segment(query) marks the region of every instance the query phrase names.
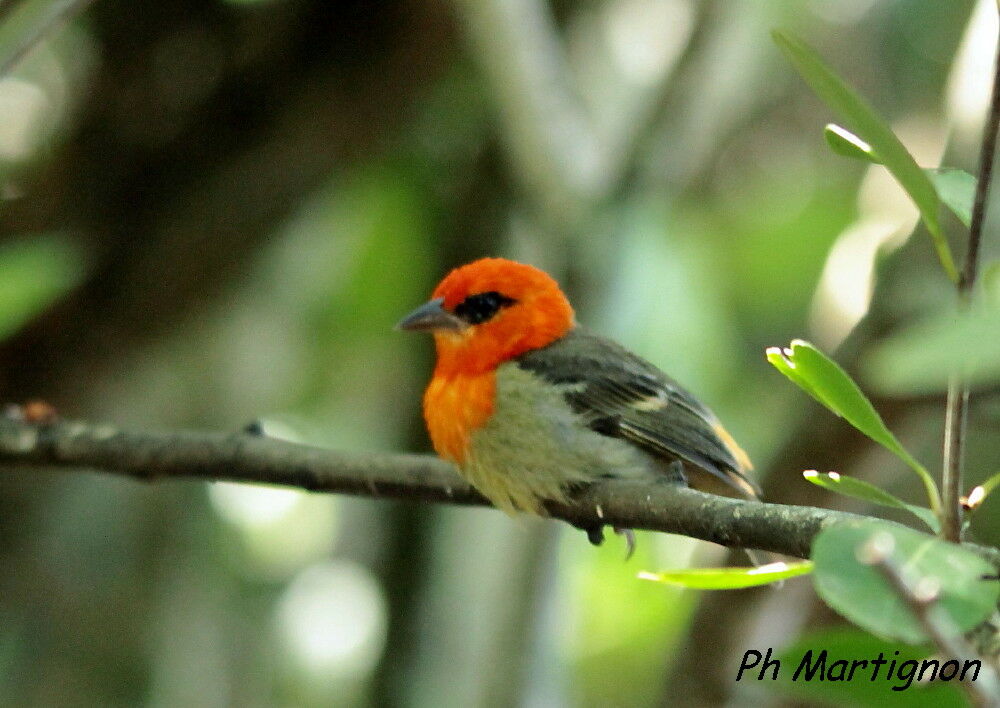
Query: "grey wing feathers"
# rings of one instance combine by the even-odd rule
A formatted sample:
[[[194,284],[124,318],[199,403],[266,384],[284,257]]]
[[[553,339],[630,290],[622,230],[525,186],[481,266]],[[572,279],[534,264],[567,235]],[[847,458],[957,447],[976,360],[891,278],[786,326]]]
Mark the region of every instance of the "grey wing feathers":
[[[670,460],[679,458],[712,474],[743,494],[753,496],[757,491],[744,475],[746,469],[720,435],[721,426],[712,412],[656,367],[613,342],[576,328],[564,337],[547,347],[529,352],[518,360],[519,365],[555,384],[566,384],[566,399],[592,429],[603,434],[627,439],[655,457]]]

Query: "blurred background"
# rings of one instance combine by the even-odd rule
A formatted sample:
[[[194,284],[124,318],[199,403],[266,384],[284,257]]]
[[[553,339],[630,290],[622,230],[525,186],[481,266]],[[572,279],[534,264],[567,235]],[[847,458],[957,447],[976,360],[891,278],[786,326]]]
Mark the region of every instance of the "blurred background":
[[[713,407],[754,460],[770,500],[863,510],[802,481],[803,468],[863,475],[916,502],[920,491],[900,463],[811,402],[765,363],[763,349],[803,336],[831,351],[861,380],[902,440],[932,468],[941,464],[942,390],[864,376],[871,346],[951,299],[949,290],[910,205],[883,170],[829,153],[820,130],[832,117],[791,70],[769,38],[777,26],[803,35],[886,116],[922,165],[947,164],[974,172],[997,32],[996,7],[990,0],[700,0],[347,0],[98,0],[44,38],[0,82],[0,393],[5,403],[45,398],[64,416],[137,428],[235,430],[259,417],[270,435],[351,450],[428,450],[418,403],[431,366],[431,340],[392,331],[449,268],[486,254],[527,260],[559,276],[587,326],[620,340],[669,372]],[[617,536],[595,549],[581,533],[551,521],[508,518],[495,511],[328,496],[266,487],[174,481],[149,484],[87,473],[54,475],[0,470],[0,704],[14,706],[612,706],[845,704],[962,704],[950,688],[894,693],[883,686],[734,682],[745,649],[839,648],[846,657],[871,656],[878,643],[822,608],[806,578],[773,590],[699,595],[636,579],[638,571],[727,562],[723,549],[682,538],[642,533],[631,561]],[[974,396],[968,461],[972,483],[996,471],[1000,395],[989,385]],[[979,537],[997,543],[996,500],[976,518]],[[8,27],[24,3],[0,5]],[[987,230],[987,260],[998,256],[995,231]]]

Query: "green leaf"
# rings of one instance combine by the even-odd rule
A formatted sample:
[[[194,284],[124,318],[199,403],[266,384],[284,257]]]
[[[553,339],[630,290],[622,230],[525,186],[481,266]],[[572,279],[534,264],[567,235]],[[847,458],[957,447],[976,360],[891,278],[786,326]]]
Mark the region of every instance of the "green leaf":
[[[992,491],[1000,485],[1000,473],[997,473],[972,489],[969,495],[970,504],[976,506],[989,496]]]
[[[966,227],[970,226],[976,186],[976,178],[963,170],[948,168],[923,168],[923,172],[927,175],[937,192],[939,198],[956,216]],[[862,160],[875,164],[883,164],[882,160],[869,144],[843,127],[831,123],[824,127],[824,138],[833,152],[849,158]]]
[[[842,156],[866,161],[876,164],[881,164],[881,160],[875,153],[869,144],[841,126],[832,123],[826,125],[824,129],[824,138],[832,151]]]
[[[793,361],[797,348],[807,344],[802,340],[793,340],[790,348],[769,347],[765,352],[767,360],[777,369],[824,406],[830,408],[821,391],[814,386],[810,376],[804,374],[802,368]],[[842,415],[836,410],[831,408],[838,415]]]
[[[895,135],[869,104],[828,67],[814,50],[798,38],[781,31],[773,31],[774,41],[821,100],[836,113],[845,124],[848,130],[869,146],[917,206],[931,236],[941,264],[950,279],[957,283],[958,275],[950,248],[940,225],[939,216],[940,199],[932,182]]]
[[[88,4],[88,0],[26,0],[4,15],[3,20],[0,24],[0,77],[6,76],[31,49],[49,33],[64,23],[67,19]]]
[[[981,271],[980,280],[985,297],[993,303],[1000,304],[1000,260],[989,262],[981,267]]]
[[[948,168],[924,169],[935,186],[941,200],[967,228],[970,227],[976,188],[976,178],[963,170]]]
[[[0,340],[8,337],[66,292],[80,282],[85,273],[84,258],[78,246],[67,238],[57,235],[46,235],[0,244]]]
[[[908,584],[929,583],[938,589],[935,607],[943,621],[948,621],[958,633],[970,630],[995,611],[1000,591],[1000,583],[984,581],[981,576],[995,571],[988,562],[975,553],[962,547],[898,525],[873,520],[833,524],[823,530],[814,541],[811,557],[815,563],[814,584],[818,594],[830,607],[857,625],[879,636],[915,644],[929,641],[925,630],[904,601],[876,568],[861,562],[857,556],[859,550],[878,534],[888,534],[893,540],[892,558]]]
[[[810,651],[809,659],[815,663],[821,650],[828,651],[827,676],[837,675],[833,661],[874,660],[881,653],[887,660],[896,660],[898,665],[910,660],[920,661],[933,655],[932,649],[882,640],[854,627],[837,627],[813,631],[798,637],[789,645],[782,648],[776,657],[781,663],[778,679],[770,684],[781,694],[793,696],[806,705],[848,705],[857,708],[925,708],[932,705],[936,708],[964,708],[969,706],[964,693],[954,682],[946,683],[935,681],[917,685],[915,681],[908,690],[891,690],[897,686],[906,686],[908,682],[895,676],[887,681],[883,667],[876,680],[872,680],[872,664],[855,672],[853,680],[818,680],[804,681],[804,669],[797,680],[793,679],[797,670]],[[760,665],[742,675],[742,682],[757,679]]]
[[[1000,547],[1000,494],[988,492],[984,490],[983,495],[971,515],[971,536],[979,543],[996,547]],[[990,478],[995,481],[998,477]],[[975,489],[982,488],[982,484]]]
[[[894,333],[871,348],[862,358],[862,371],[867,382],[879,391],[894,394],[932,393],[945,390],[952,372],[961,371],[970,385],[984,385],[1000,381],[1000,305],[983,298],[976,301],[971,307],[958,311],[953,307],[945,309]]]
[[[792,563],[777,562],[754,568],[697,568],[655,573],[644,571],[639,573],[638,578],[666,584],[698,589],[720,590],[729,589],[737,589],[765,585],[812,572],[813,563],[809,561]]]
[[[810,469],[802,474],[806,480],[823,488],[843,495],[872,503],[881,506],[905,510],[916,516],[934,532],[938,532],[940,527],[938,519],[930,509],[906,503],[888,492],[867,482],[853,477],[841,475],[835,472],[821,473]]]
[[[988,495],[990,493],[1000,485],[1000,473],[997,473],[978,486],[984,487],[984,495]]]
[[[927,470],[907,452],[887,427],[873,406],[846,372],[836,363],[811,344],[802,340],[793,340],[789,348],[781,349],[773,346],[766,351],[767,360],[777,369],[830,410],[843,418],[860,431],[901,458],[920,476],[925,486],[932,509],[937,510],[940,504],[936,485]]]

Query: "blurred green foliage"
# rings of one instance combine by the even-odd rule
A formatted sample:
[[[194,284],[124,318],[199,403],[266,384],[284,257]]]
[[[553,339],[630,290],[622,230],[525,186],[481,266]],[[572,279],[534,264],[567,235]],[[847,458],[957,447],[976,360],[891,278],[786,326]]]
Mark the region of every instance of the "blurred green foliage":
[[[898,393],[912,393],[941,390],[945,385],[952,370],[962,370],[973,385],[988,385],[1000,381],[1000,302],[985,301],[964,312],[958,313],[951,311],[929,313],[923,320],[914,323],[878,344],[870,353],[866,363],[867,379],[883,390]]]
[[[798,681],[793,680],[794,670],[811,648],[814,658],[823,648],[829,652],[830,662],[844,658],[874,659],[881,653],[886,658],[900,661],[921,660],[933,656],[933,652],[927,648],[887,642],[857,629],[828,629],[807,633],[782,650],[778,657],[782,664],[777,683],[778,690],[790,696],[822,705],[842,705],[846,702],[852,705],[867,707],[888,706],[895,708],[918,707],[932,704],[944,707],[958,707],[968,705],[960,689],[953,685],[915,685],[914,690],[892,691],[891,686],[903,685],[903,681],[886,682],[870,680],[870,674],[866,674],[866,680],[834,682],[805,681],[801,675]]]
[[[522,258],[554,271],[573,294],[581,323],[619,339],[663,368],[710,404],[750,454],[774,501],[836,505],[841,499],[801,480],[802,468],[836,469],[912,500],[921,489],[903,467],[774,377],[763,348],[797,336],[817,341],[854,375],[858,355],[933,313],[940,270],[923,235],[902,245],[917,216],[879,168],[830,155],[818,130],[830,117],[787,67],[767,34],[773,24],[792,25],[875,104],[924,167],[936,164],[952,129],[949,164],[970,171],[976,159],[947,82],[971,16],[970,2],[735,3],[639,0],[521,5],[538,11],[533,25],[492,37],[557,38],[528,57],[512,46],[490,60],[472,26],[473,3],[329,3],[313,0],[127,3],[97,0],[85,14],[49,35],[0,86],[0,376],[5,402],[45,397],[64,414],[141,428],[182,426],[234,430],[260,418],[269,434],[342,448],[426,450],[419,396],[431,369],[431,345],[391,328],[454,265],[485,254]],[[150,486],[86,475],[3,474],[0,483],[0,704],[41,706],[686,705],[772,703],[785,697],[883,705],[930,694],[875,689],[811,684],[765,686],[733,683],[739,657],[763,631],[776,647],[839,647],[846,656],[867,656],[877,644],[861,633],[815,635],[816,599],[810,592],[768,591],[760,614],[750,590],[726,595],[730,618],[697,593],[638,580],[638,571],[724,563],[717,549],[683,539],[640,533],[638,554],[628,563],[618,542],[592,549],[580,532],[479,510],[434,508],[227,484],[161,483]],[[541,132],[577,146],[624,125],[608,152],[633,155],[620,185],[578,209],[571,229],[522,176],[546,161],[546,143],[520,151],[519,85],[490,78],[522,62],[543,61]],[[874,401],[902,445],[933,466],[942,409],[879,375],[870,388],[897,397]],[[970,482],[983,481],[997,458],[994,379],[983,378],[971,419]],[[972,531],[984,541],[1000,539],[994,493],[974,517]],[[561,70],[591,121],[562,123]],[[935,687],[934,700],[956,700],[952,687]]]
[[[0,340],[7,338],[77,285],[85,276],[84,254],[81,248],[68,237],[60,235],[43,235],[0,243]]]

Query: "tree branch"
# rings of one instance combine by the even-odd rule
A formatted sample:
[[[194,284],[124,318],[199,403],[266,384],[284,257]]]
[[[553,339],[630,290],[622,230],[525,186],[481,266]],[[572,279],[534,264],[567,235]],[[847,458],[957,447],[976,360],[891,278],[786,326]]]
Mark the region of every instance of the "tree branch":
[[[124,475],[147,481],[181,478],[275,484],[322,492],[470,505],[488,505],[487,501],[457,475],[449,464],[429,455],[343,452],[318,448],[245,433],[153,432],[124,431],[112,426],[78,422],[32,423],[4,416],[0,420],[0,472],[14,473],[26,469],[73,470],[82,469]],[[863,518],[853,514],[818,508],[771,504],[726,498],[678,486],[607,480],[580,491],[569,504],[548,503],[549,515],[585,529],[605,525],[680,534],[728,546],[757,548],[792,556],[807,557],[814,536],[829,523]]]
[[[181,478],[275,484],[317,491],[374,497],[443,502],[466,505],[488,505],[487,501],[458,476],[449,464],[429,455],[339,452],[244,433],[152,432],[124,431],[111,426],[72,422],[36,424],[0,417],[0,472],[12,473],[26,469],[74,470],[81,469],[124,475],[147,481]],[[751,547],[801,557],[807,556],[812,539],[824,526],[835,521],[860,518],[855,515],[816,508],[768,504],[726,498],[665,484],[644,484],[611,480],[587,487],[568,504],[550,503],[547,508],[552,516],[583,528],[606,525],[681,534],[728,546]]]

